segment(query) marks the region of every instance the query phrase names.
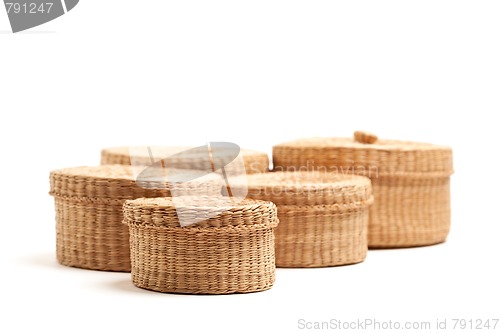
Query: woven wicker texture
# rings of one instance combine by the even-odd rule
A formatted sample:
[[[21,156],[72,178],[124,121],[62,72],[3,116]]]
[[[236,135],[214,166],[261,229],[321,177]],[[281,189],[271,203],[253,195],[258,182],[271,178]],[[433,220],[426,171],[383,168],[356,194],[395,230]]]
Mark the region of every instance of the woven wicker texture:
[[[375,202],[371,207],[368,238],[369,247],[376,248],[409,247],[435,244],[445,241],[450,229],[450,176],[453,172],[451,148],[423,143],[388,140],[381,140],[372,134],[356,131],[354,139],[342,138],[317,138],[297,140],[273,147],[273,161],[275,169],[292,171],[305,169],[345,174],[358,174],[371,177]]]
[[[175,201],[176,208],[171,198],[140,199],[127,201],[124,206],[124,223],[129,224],[132,267],[132,281],[138,287],[161,292],[203,294],[221,294],[254,292],[270,289],[275,282],[274,229],[278,223],[276,207],[273,203],[246,199],[234,207],[229,207],[225,204],[219,204],[217,198],[197,198],[185,197],[183,202]],[[180,228],[176,210],[182,209],[190,212],[199,223]],[[217,210],[220,214],[205,221],[207,213]],[[207,205],[203,207],[198,207],[200,200],[205,200]]]
[[[275,231],[276,241],[276,263],[278,267],[323,267],[359,263],[365,259],[367,251],[367,235],[368,207],[372,202],[371,186],[369,178],[358,176],[340,176],[329,173],[307,172],[275,172],[264,174],[257,174],[248,176],[248,198],[273,201],[278,207],[278,215],[281,223]]]
[[[247,175],[248,174],[269,172],[269,158],[266,153],[252,150],[241,149],[241,151]],[[101,165],[112,164],[131,165],[129,147],[114,147],[101,150]],[[204,169],[206,163],[205,156],[199,156],[193,155],[188,158],[184,157],[172,162],[175,167],[181,169]],[[169,156],[193,148],[191,147],[183,147],[166,146],[162,147],[152,147],[152,150],[159,156]],[[134,164],[150,165],[151,161],[150,157],[146,149],[139,149],[132,147],[132,151],[138,152],[133,156],[134,160]]]
[[[130,271],[129,237],[128,228],[122,224],[123,217],[122,206],[126,199],[133,199],[141,197],[156,197],[169,196],[171,188],[162,183],[164,189],[144,188],[137,185],[133,178],[130,166],[116,165],[105,165],[107,166],[73,168],[54,171],[50,174],[51,195],[55,196],[57,244],[57,257],[59,262],[64,265],[89,269],[113,271]],[[221,180],[214,175],[209,175],[192,182],[174,185],[177,193],[208,195],[216,195],[220,193]]]

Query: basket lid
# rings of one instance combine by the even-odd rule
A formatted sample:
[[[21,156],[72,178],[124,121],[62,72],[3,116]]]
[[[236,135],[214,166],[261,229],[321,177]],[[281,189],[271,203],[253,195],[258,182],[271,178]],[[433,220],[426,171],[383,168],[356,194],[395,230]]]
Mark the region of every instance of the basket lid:
[[[394,176],[398,175],[409,176],[413,175],[417,176],[421,175],[429,177],[436,176],[449,176],[453,173],[452,156],[452,149],[448,147],[425,143],[391,140],[383,140],[370,133],[357,131],[352,138],[313,138],[301,139],[273,146],[273,161],[275,170],[293,171],[298,170],[315,170],[366,175],[371,178],[382,176]]]
[[[186,169],[203,169],[211,162],[207,154],[201,149],[196,149],[195,147],[179,146],[159,146],[139,147],[114,147],[102,149],[101,154],[101,164],[122,164],[147,165],[152,164],[152,159],[155,161],[162,158],[169,157],[170,163],[177,168]],[[240,149],[242,158],[248,173],[254,173],[267,172],[269,167],[269,158],[266,153],[254,150],[244,149]],[[133,161],[130,160],[133,156]],[[180,153],[184,154],[178,155]]]
[[[267,228],[277,226],[278,222],[276,205],[270,202],[248,199],[235,203],[231,203],[230,199],[221,196],[217,197],[205,196],[185,196],[174,198],[169,197],[157,198],[142,198],[134,200],[127,200],[123,206],[124,214],[124,223],[128,224],[149,226],[178,228],[181,224],[178,217],[179,214],[189,214],[190,218],[189,225],[184,228],[198,227],[199,228],[209,228],[232,227],[259,226]]]
[[[248,197],[251,198],[271,201],[278,205],[369,205],[372,201],[372,190],[370,181],[367,177],[352,175],[340,175],[332,173],[316,172],[299,171],[295,172],[274,172],[263,174],[247,175]]]
[[[57,197],[76,197],[94,199],[98,198],[117,199],[134,199],[140,197],[153,197],[170,196],[172,190],[183,190],[193,194],[219,194],[221,187],[221,180],[219,176],[215,174],[207,174],[199,172],[200,177],[185,183],[180,183],[168,184],[164,178],[154,179],[145,183],[139,184],[134,177],[131,166],[121,165],[104,165],[100,166],[89,166],[69,168],[52,171],[50,174],[50,194]],[[198,171],[192,170],[176,170],[177,176],[187,172],[191,176]]]

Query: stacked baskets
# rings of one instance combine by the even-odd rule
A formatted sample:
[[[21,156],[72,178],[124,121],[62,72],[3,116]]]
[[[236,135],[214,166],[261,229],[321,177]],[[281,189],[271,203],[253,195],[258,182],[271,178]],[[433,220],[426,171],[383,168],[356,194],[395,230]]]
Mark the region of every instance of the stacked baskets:
[[[197,148],[161,147],[109,148],[101,151],[101,166],[54,170],[50,175],[51,193],[55,198],[58,260],[63,265],[99,270],[132,272],[132,281],[138,287],[162,292],[202,294],[246,293],[271,289],[275,280],[275,267],[324,267],[360,263],[365,259],[368,248],[387,248],[429,245],[445,241],[450,228],[450,176],[453,172],[451,148],[428,144],[379,139],[370,133],[356,132],[353,139],[329,138],[304,139],[273,146],[274,171],[267,173],[269,161],[266,154],[242,149],[238,162],[245,167],[225,169],[225,163],[233,163],[233,157],[214,160],[211,148],[199,155]],[[234,170],[245,170],[245,177]],[[169,164],[165,169],[166,156]]]

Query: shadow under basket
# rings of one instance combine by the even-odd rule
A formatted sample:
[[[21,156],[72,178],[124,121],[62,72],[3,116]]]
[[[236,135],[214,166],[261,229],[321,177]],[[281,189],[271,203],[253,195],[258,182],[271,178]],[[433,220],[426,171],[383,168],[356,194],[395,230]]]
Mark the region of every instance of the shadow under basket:
[[[123,224],[123,204],[126,200],[144,197],[157,197],[170,196],[173,189],[181,193],[211,195],[219,195],[221,186],[219,177],[209,175],[192,182],[171,186],[162,182],[160,188],[144,188],[138,185],[134,179],[130,166],[116,165],[108,165],[92,167],[81,167],[57,170],[50,173],[51,195],[55,198],[57,257],[59,263],[68,266],[97,270],[129,272],[131,268],[130,261],[129,229]]]
[[[424,143],[389,140],[380,140],[375,135],[364,132],[356,132],[353,138],[318,138],[302,139],[273,146],[273,162],[276,170],[293,170],[304,167],[313,171],[324,171],[336,173],[359,174],[371,178],[375,202],[370,208],[370,218],[368,226],[368,244],[370,248],[392,248],[431,245],[445,241],[450,229],[450,177],[453,172],[451,148]]]
[[[265,174],[248,175],[247,179],[248,193],[249,198],[272,201],[277,205],[280,223],[275,232],[276,238],[276,267],[325,267],[352,264],[362,262],[367,254],[367,235],[368,209],[373,200],[369,178],[354,175],[344,176],[329,173],[307,172],[296,172],[273,172]]]
[[[247,199],[235,205],[227,204],[227,198],[182,197],[174,198],[139,199],[126,202],[124,206],[124,222],[130,227],[130,238],[132,269],[132,281],[138,287],[155,291],[172,293],[211,294],[248,293],[271,289],[275,280],[274,229],[278,223],[276,207],[273,203]],[[179,210],[184,211],[188,216],[189,225],[182,227],[178,215]]]

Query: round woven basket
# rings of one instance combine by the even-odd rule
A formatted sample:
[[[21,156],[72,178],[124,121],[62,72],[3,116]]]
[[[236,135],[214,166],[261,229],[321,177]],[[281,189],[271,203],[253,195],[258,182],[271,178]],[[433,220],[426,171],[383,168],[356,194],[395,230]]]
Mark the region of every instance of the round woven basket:
[[[368,206],[373,202],[369,178],[358,176],[340,176],[329,173],[307,172],[274,172],[265,174],[257,174],[248,176],[248,198],[272,201],[277,205],[280,224],[275,232],[276,240],[276,263],[278,267],[322,267],[344,265],[362,262],[365,258],[367,253],[367,236]]]
[[[90,269],[112,271],[130,271],[129,237],[128,228],[122,224],[123,216],[122,207],[125,200],[143,197],[157,197],[170,196],[175,187],[176,195],[181,194],[220,195],[221,181],[216,175],[208,175],[187,183],[170,185],[162,184],[161,188],[144,188],[138,185],[134,179],[130,166],[116,165],[69,168],[51,172],[50,176],[51,194],[55,197],[56,225],[57,259],[63,265]]]
[[[112,164],[116,164],[131,165],[131,156],[130,151],[135,152],[132,156],[134,160],[134,165],[147,165],[151,164],[151,158],[148,153],[148,150],[143,147],[114,147],[101,150],[101,165]],[[191,149],[193,147],[158,146],[149,148],[158,156],[164,157],[171,156],[171,163],[177,168],[182,169],[204,169],[206,162],[206,157],[193,155],[188,158],[185,156],[176,160],[172,155]],[[269,158],[266,153],[252,150],[240,149],[247,175],[248,174],[269,172]]]
[[[291,171],[298,170],[312,170],[346,174],[357,174],[371,177],[375,202],[371,207],[368,236],[369,247],[376,248],[410,247],[437,244],[445,241],[450,229],[450,176],[453,172],[451,148],[429,144],[390,140],[380,140],[375,135],[364,132],[356,132],[353,139],[345,138],[320,138],[304,139],[273,146],[273,160],[275,169]]]
[[[126,202],[124,206],[124,223],[129,224],[132,267],[132,281],[136,286],[155,291],[175,293],[208,294],[246,293],[266,290],[271,288],[275,280],[274,236],[273,229],[278,223],[276,207],[273,203],[246,199],[233,207],[218,204],[218,198],[184,197],[180,203],[176,198],[175,207],[172,198],[139,199]],[[192,214],[193,221],[200,221],[187,227],[180,227],[177,213],[179,209]],[[199,208],[200,200],[208,204]],[[218,212],[217,216],[210,215],[214,209]]]

